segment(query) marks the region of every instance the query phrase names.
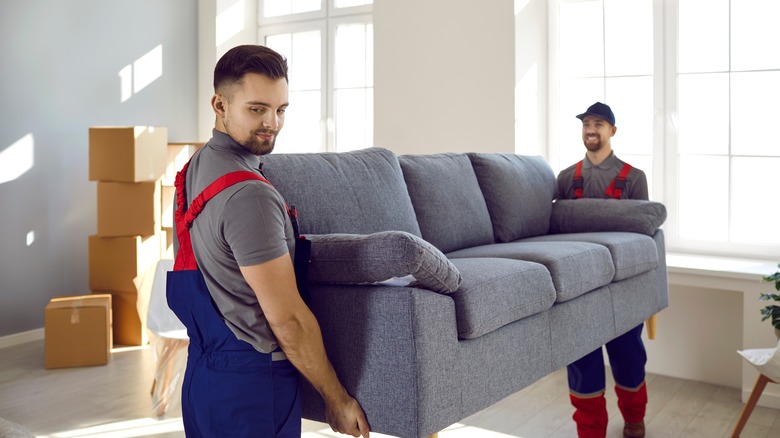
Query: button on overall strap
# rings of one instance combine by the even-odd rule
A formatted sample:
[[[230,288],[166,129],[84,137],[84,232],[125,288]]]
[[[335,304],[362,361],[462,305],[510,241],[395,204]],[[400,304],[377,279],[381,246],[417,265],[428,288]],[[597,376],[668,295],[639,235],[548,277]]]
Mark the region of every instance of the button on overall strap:
[[[622,168],[619,174],[610,184],[605,191],[605,194],[610,198],[620,199],[623,191],[625,189],[626,179],[632,168],[631,164],[625,163]],[[575,173],[573,179],[573,183],[575,199],[579,199],[583,197],[583,182],[582,169],[583,161],[581,160],[575,165]]]

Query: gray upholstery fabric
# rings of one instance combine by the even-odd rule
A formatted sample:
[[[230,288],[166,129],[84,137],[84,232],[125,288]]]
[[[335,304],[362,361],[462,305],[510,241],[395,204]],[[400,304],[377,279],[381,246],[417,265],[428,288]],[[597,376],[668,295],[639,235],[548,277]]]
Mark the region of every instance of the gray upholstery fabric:
[[[611,255],[615,270],[613,281],[619,281],[655,269],[658,265],[658,256],[655,243],[651,237],[641,234],[625,232],[595,232],[593,233],[577,233],[540,236],[523,240],[523,242],[551,242],[556,241],[575,242],[589,242],[605,246]]]
[[[422,239],[409,233],[397,231],[388,231],[365,235],[343,234],[311,235],[307,236],[312,242],[312,252],[309,270],[309,281],[317,283],[344,284],[369,284],[384,281],[394,277],[404,277],[412,275],[416,281],[412,284],[434,291],[445,293],[454,292],[460,284],[461,277],[456,267],[436,248]]]
[[[550,308],[555,300],[555,290],[547,270],[539,264],[524,261],[496,258],[463,258],[451,260],[463,277],[463,281],[459,289],[451,295],[455,302],[458,336],[467,339],[477,338],[507,324]]]
[[[556,179],[548,163],[540,157],[523,156],[512,154],[469,153],[470,158],[492,220],[495,239],[499,242],[508,242],[525,237],[545,234],[549,231],[552,203],[556,188]]]
[[[537,242],[524,240],[515,242],[488,245],[460,250],[446,254],[457,267],[457,260],[466,257],[484,257],[503,258],[530,261],[544,265],[549,272],[556,291],[556,302],[563,302],[610,283],[615,275],[615,269],[612,257],[608,249],[604,246],[598,244],[583,242]],[[492,265],[488,270],[493,270]]]
[[[438,154],[434,155],[399,155],[399,161],[409,192],[423,238],[444,252],[493,242],[493,231],[489,213],[469,158],[464,154]]]
[[[550,321],[552,328],[551,340],[554,347],[552,354],[552,367],[556,369],[567,365],[598,348],[616,336],[612,301],[608,287],[603,287],[569,301],[555,305],[550,312]]]
[[[558,200],[553,204],[550,225],[550,233],[573,233],[607,231],[623,231],[640,233],[652,236],[668,217],[665,206],[658,202],[642,200],[620,200],[608,199],[584,198],[575,200]]]
[[[371,148],[353,152],[304,154],[270,154],[261,158],[263,172],[283,196],[288,204],[298,209],[301,234],[318,234],[341,233],[367,234],[390,230],[405,231],[420,237],[420,231],[396,155],[388,150],[380,148]]]

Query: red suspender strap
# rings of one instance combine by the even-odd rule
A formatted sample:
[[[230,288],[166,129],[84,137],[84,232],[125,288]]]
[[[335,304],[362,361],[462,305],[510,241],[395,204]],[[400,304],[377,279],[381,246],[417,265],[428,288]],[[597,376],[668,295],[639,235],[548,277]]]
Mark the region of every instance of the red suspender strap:
[[[575,173],[573,179],[573,183],[575,199],[583,198],[583,184],[582,167],[583,161],[579,161],[576,165],[575,169]]]
[[[625,163],[621,170],[619,174],[612,182],[605,191],[605,193],[608,197],[617,199],[621,199],[622,194],[625,187],[627,177],[633,167],[627,163]]]
[[[190,228],[194,220],[199,214],[210,199],[224,189],[239,182],[249,180],[258,180],[270,184],[270,182],[261,176],[249,171],[237,171],[226,174],[216,180],[195,198],[189,208],[185,208],[186,202],[186,192],[185,188],[186,174],[189,162],[177,174],[175,183],[177,195],[177,207],[174,217],[176,224],[179,247],[178,253],[175,255],[174,270],[198,270],[197,263],[193,254],[190,236]]]

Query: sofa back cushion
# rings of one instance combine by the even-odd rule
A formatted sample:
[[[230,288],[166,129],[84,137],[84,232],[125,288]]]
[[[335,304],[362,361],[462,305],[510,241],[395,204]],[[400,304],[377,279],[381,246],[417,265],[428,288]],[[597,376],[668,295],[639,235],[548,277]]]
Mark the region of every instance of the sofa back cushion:
[[[396,155],[387,149],[379,148],[370,148],[352,152],[334,153],[284,154],[271,154],[261,158],[263,172],[290,205],[298,210],[301,234],[323,234],[336,233],[369,234],[382,231],[404,231],[420,237],[420,231]]]
[[[469,158],[464,154],[445,153],[428,155],[401,155],[399,160],[409,192],[423,238],[443,252],[447,252],[493,242],[493,231],[487,207]]]
[[[470,153],[469,155],[489,212],[496,242],[508,242],[526,237],[547,234],[549,230],[556,178],[547,162],[541,157],[499,153]]]

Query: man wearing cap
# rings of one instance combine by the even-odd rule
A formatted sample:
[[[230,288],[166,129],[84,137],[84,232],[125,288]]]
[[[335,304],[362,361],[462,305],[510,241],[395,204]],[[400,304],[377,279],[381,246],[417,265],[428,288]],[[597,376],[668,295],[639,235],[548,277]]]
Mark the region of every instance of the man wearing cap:
[[[603,198],[648,200],[648,187],[645,173],[618,159],[611,148],[611,139],[616,133],[615,117],[610,107],[598,101],[577,117],[582,121],[582,138],[587,151],[584,159],[560,172],[557,179],[556,199]],[[614,379],[619,408],[625,421],[624,437],[645,437],[644,417],[647,401],[645,374],[646,354],[641,335],[644,323],[607,343],[606,347]],[[571,402],[575,408],[574,419],[577,426],[578,436],[582,438],[602,438],[606,436],[608,417],[605,398],[605,370],[601,347],[567,366]]]

